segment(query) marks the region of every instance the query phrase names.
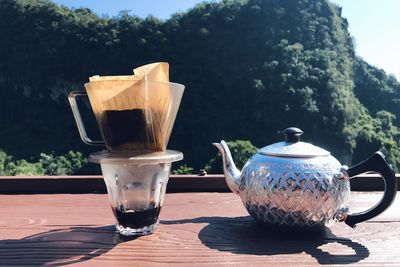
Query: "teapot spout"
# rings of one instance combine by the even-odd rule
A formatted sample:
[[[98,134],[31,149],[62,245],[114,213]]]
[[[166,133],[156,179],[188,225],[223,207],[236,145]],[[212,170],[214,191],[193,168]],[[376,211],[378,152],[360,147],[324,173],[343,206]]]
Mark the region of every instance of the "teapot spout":
[[[213,144],[220,152],[222,157],[223,163],[223,169],[226,182],[228,186],[233,193],[238,194],[239,190],[240,179],[241,173],[237,168],[233,160],[229,149],[225,141],[223,140],[219,143],[213,143]]]

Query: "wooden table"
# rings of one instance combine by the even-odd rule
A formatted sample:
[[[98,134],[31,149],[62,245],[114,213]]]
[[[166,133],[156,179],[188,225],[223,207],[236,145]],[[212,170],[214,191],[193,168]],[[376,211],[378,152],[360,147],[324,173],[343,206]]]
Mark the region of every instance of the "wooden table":
[[[400,266],[400,203],[399,199],[382,215],[368,222],[362,223],[353,229],[340,222],[320,234],[299,235],[268,231],[256,224],[243,207],[238,197],[231,193],[176,193],[167,195],[161,215],[160,224],[154,234],[124,241],[114,231],[114,219],[105,194],[47,194],[25,195],[0,195],[0,266],[24,265],[59,266],[71,264],[81,266],[265,266],[304,266],[317,265]],[[353,193],[351,207],[361,210],[369,207],[380,198],[380,193]]]

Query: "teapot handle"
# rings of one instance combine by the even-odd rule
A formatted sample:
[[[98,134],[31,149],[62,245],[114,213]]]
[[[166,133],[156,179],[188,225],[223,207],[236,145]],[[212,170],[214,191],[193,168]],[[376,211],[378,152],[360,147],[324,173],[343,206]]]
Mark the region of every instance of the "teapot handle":
[[[373,207],[366,211],[358,213],[348,215],[344,222],[351,227],[355,227],[356,224],[370,219],[380,214],[390,206],[394,200],[397,190],[397,180],[394,172],[390,164],[386,160],[384,155],[380,151],[376,151],[371,157],[366,160],[351,167],[347,171],[347,173],[350,178],[357,175],[370,171],[376,172],[380,174],[384,180],[385,184],[385,189],[384,194],[380,202]]]

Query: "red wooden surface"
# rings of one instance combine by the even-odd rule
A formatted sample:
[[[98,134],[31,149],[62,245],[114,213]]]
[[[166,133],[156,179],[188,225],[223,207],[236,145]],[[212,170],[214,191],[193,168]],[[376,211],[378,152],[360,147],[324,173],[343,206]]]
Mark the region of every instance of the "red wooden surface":
[[[57,266],[70,264],[78,266],[309,266],[322,264],[368,266],[400,266],[400,203],[399,199],[382,215],[368,222],[361,223],[354,230],[341,223],[337,223],[323,233],[302,235],[291,233],[269,231],[255,223],[247,214],[238,197],[230,193],[180,193],[167,195],[160,217],[160,224],[154,234],[130,240],[122,240],[114,231],[114,220],[106,194],[0,195],[0,266],[24,265]],[[351,207],[360,210],[368,208],[379,200],[380,193],[353,193]]]

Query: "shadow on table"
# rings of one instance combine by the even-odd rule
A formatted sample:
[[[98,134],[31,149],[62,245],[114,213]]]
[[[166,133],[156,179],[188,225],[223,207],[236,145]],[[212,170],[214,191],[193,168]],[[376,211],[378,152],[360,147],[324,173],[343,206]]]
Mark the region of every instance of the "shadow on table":
[[[23,265],[56,266],[61,266],[86,261],[105,253],[118,244],[125,241],[115,231],[115,225],[99,227],[76,227],[65,229],[59,229],[41,233],[26,237],[22,239],[18,239],[0,240],[0,266]]]
[[[327,228],[323,232],[301,233],[270,230],[254,221],[250,216],[233,218],[225,217],[202,217],[191,219],[171,221],[161,221],[161,224],[208,223],[199,233],[198,236],[202,243],[208,247],[214,249],[221,251],[227,251],[238,254],[267,255],[296,254],[304,252],[312,256],[321,264],[347,264],[361,261],[369,256],[369,250],[364,246],[347,238],[337,237]],[[346,254],[337,254],[341,252]],[[339,246],[346,246],[344,248]]]

